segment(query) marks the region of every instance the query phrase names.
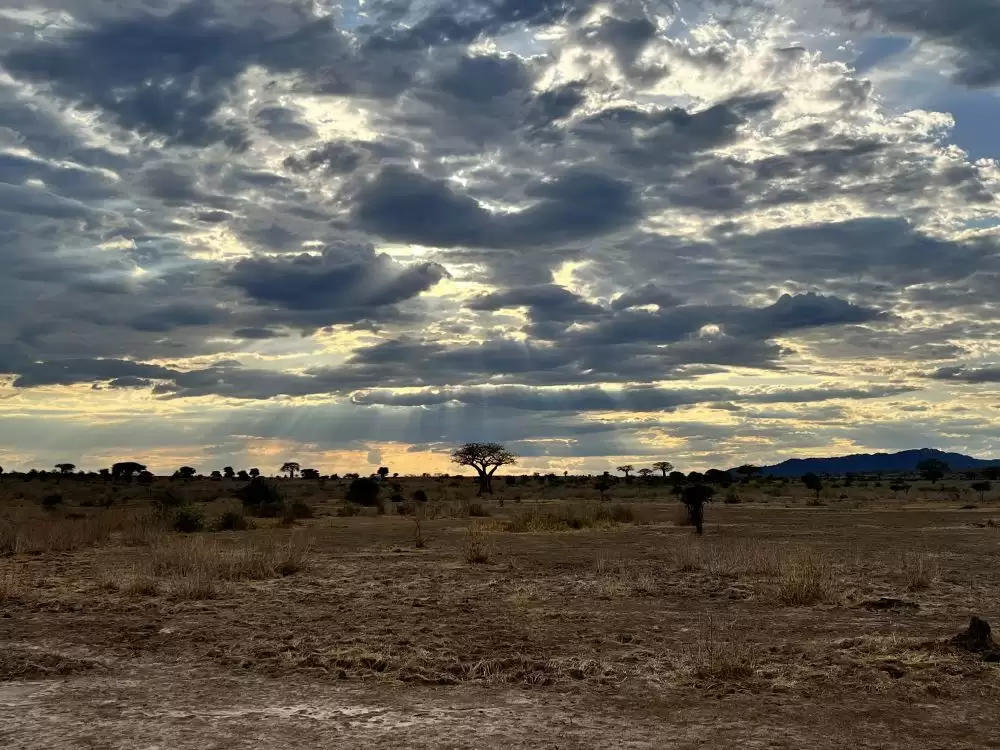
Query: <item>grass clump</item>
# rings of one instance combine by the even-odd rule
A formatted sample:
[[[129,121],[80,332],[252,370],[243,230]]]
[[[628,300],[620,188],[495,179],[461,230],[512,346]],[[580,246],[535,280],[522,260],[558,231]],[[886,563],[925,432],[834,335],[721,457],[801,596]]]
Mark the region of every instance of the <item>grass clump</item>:
[[[464,560],[471,564],[485,564],[490,561],[494,553],[493,541],[492,536],[485,527],[477,523],[473,523],[468,528],[463,549]]]
[[[513,533],[542,532],[554,532],[585,529],[597,526],[611,526],[621,524],[635,523],[637,519],[634,509],[630,505],[614,504],[584,503],[575,505],[561,504],[543,508],[538,506],[516,511],[504,525],[504,530]]]
[[[782,561],[777,596],[779,603],[788,606],[806,606],[819,603],[832,603],[839,598],[840,585],[830,562],[827,558],[805,549],[792,553]]]
[[[925,554],[909,553],[903,559],[902,567],[907,590],[911,592],[920,591],[930,588],[937,576],[937,569],[931,558]]]
[[[700,679],[721,682],[741,682],[753,677],[758,669],[758,655],[756,646],[746,638],[744,632],[734,624],[720,628],[711,617],[706,617],[702,623],[694,650],[692,668],[693,675]]]

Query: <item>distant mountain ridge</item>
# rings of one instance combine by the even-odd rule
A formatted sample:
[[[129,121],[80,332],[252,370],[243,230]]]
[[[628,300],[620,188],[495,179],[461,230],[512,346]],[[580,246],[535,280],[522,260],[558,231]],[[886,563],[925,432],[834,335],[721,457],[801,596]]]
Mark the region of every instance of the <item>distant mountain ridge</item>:
[[[859,454],[839,457],[823,458],[791,459],[775,465],[762,468],[762,474],[767,476],[788,477],[798,477],[810,472],[818,474],[842,475],[848,473],[904,472],[914,470],[919,462],[929,459],[936,459],[944,462],[953,470],[962,471],[978,469],[994,466],[1000,466],[1000,459],[978,459],[963,454],[946,452],[935,449],[919,449],[892,453]]]

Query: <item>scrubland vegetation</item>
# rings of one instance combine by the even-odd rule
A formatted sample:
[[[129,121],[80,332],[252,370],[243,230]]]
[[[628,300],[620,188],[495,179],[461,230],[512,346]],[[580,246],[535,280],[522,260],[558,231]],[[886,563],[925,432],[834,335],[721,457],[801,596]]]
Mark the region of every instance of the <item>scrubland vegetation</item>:
[[[487,489],[476,477],[304,478],[286,469],[281,479],[162,477],[126,483],[79,475],[5,476],[0,484],[0,691],[48,685],[28,710],[1,709],[7,733],[37,731],[60,748],[105,712],[100,695],[115,695],[116,706],[153,702],[150,727],[184,745],[184,721],[202,723],[217,739],[247,737],[255,721],[296,746],[318,746],[335,736],[356,747],[648,747],[745,746],[748,737],[767,738],[768,747],[986,747],[997,728],[1000,679],[989,650],[950,640],[976,616],[999,621],[1000,497],[978,477],[818,478],[820,482],[761,478],[752,472],[713,486],[702,537],[692,527],[683,489],[707,479],[671,480],[669,471],[626,477],[495,476]],[[143,723],[120,712],[110,718],[108,747],[131,747],[143,742]],[[884,727],[906,724],[905,738]]]

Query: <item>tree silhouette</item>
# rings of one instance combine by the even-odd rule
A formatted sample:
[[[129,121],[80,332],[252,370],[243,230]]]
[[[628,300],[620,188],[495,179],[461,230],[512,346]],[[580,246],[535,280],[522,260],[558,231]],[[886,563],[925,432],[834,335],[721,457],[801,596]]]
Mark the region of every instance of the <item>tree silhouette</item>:
[[[188,466],[182,466],[175,472],[175,476],[185,479],[193,479],[197,472],[195,468]]]
[[[517,456],[499,443],[468,443],[452,451],[451,460],[456,464],[475,468],[479,477],[478,497],[486,493],[492,494],[492,477],[501,466],[516,464]]]
[[[61,474],[66,475],[71,474],[76,468],[75,464],[71,463],[61,463],[55,465],[55,468],[59,470]]]
[[[123,462],[115,463],[111,469],[111,474],[112,480],[116,480],[123,479],[126,483],[130,483],[133,476],[146,470],[146,466],[138,463],[129,461],[131,462]]]
[[[251,478],[256,478],[260,476],[260,472],[258,468],[251,468],[248,473]]]
[[[971,485],[971,489],[979,493],[981,502],[984,501],[985,493],[990,491],[991,487],[991,483],[988,481],[981,481],[983,482],[978,482]]]
[[[697,535],[703,534],[704,503],[711,501],[715,491],[711,486],[704,484],[693,484],[685,487],[681,495],[681,500],[686,506],[690,523],[695,526]]]
[[[221,472],[217,470],[213,470],[210,475],[210,478],[214,481],[220,481],[224,478]]]
[[[310,468],[300,470],[302,479],[314,480],[318,480],[320,477],[320,473],[318,470]]]
[[[237,474],[237,479],[244,481],[249,481],[251,477],[250,477],[249,473],[245,470],[240,470]]]
[[[638,474],[642,477],[643,480],[648,480],[655,473],[653,469],[644,467],[638,470]]]
[[[298,462],[290,461],[292,462],[286,462],[280,467],[280,472],[287,473],[289,479],[293,479],[301,467]]]
[[[710,469],[705,472],[704,479],[711,484],[727,487],[733,483],[733,479],[730,472],[716,469]]]
[[[226,466],[223,470],[223,474],[226,479],[235,479],[235,469],[231,466]]]
[[[931,481],[933,485],[946,474],[950,469],[949,464],[937,459],[926,459],[918,463],[916,467],[917,472],[925,479]]]
[[[612,478],[609,474],[605,472],[606,473],[598,478],[594,486],[599,492],[601,501],[604,501],[606,493],[613,485]]]
[[[624,473],[626,480],[630,477],[630,474],[635,470],[632,464],[626,464],[628,465],[623,465],[616,468],[616,471]]]
[[[663,478],[666,479],[669,472],[673,471],[673,465],[668,461],[659,461],[652,464],[653,469],[662,472]]]
[[[802,481],[805,486],[816,493],[816,499],[819,500],[819,495],[823,487],[822,479],[816,474],[812,472],[810,472],[802,476]]]
[[[376,473],[383,481],[389,476],[390,471],[388,467],[383,466],[379,467]]]

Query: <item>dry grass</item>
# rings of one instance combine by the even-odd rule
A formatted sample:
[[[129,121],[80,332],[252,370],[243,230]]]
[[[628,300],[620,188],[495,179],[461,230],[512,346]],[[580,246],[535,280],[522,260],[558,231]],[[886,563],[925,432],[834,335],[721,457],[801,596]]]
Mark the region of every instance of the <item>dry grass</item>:
[[[119,520],[113,514],[101,513],[83,518],[55,517],[37,517],[28,510],[23,510],[19,513],[0,519],[0,555],[37,554],[56,552],[67,552],[108,543]]]
[[[681,572],[693,572],[703,570],[716,575],[739,577],[763,577],[780,575],[783,560],[774,545],[756,539],[738,540],[708,541],[698,538],[687,537],[677,541],[671,551],[675,567]]]
[[[926,554],[920,553],[909,553],[904,556],[902,563],[902,569],[908,591],[913,592],[929,589],[937,577],[937,567],[933,560]]]
[[[495,551],[492,534],[487,529],[484,524],[474,523],[469,526],[467,531],[463,549],[464,560],[471,564],[485,564],[490,561]]]
[[[633,564],[622,558],[610,558],[602,556],[598,558],[595,567],[597,578],[597,591],[604,596],[655,596],[659,590],[658,581],[651,571]]]
[[[637,512],[629,505],[582,502],[572,504],[560,503],[549,506],[538,506],[517,510],[504,525],[504,531],[516,533],[539,532],[556,532],[597,527],[605,527],[638,522]]]
[[[755,644],[746,637],[746,629],[734,622],[721,625],[712,617],[706,615],[702,620],[692,657],[691,670],[694,676],[700,679],[722,682],[739,682],[753,677],[759,668],[758,650]]]
[[[778,603],[788,606],[806,606],[819,603],[834,603],[840,599],[841,587],[830,560],[826,557],[807,549],[802,548],[794,551],[782,561],[777,593]]]
[[[4,571],[0,571],[0,604],[11,601],[17,601],[21,599],[24,593],[24,589],[20,578],[15,569],[9,569]]]
[[[304,569],[308,563],[311,541],[307,534],[293,534],[286,542],[235,540],[226,542],[207,537],[166,537],[156,544],[130,568],[113,567],[104,570],[101,587],[130,596],[155,596],[164,590],[174,599],[210,599],[219,597],[224,590],[221,583],[272,579],[291,575]]]

